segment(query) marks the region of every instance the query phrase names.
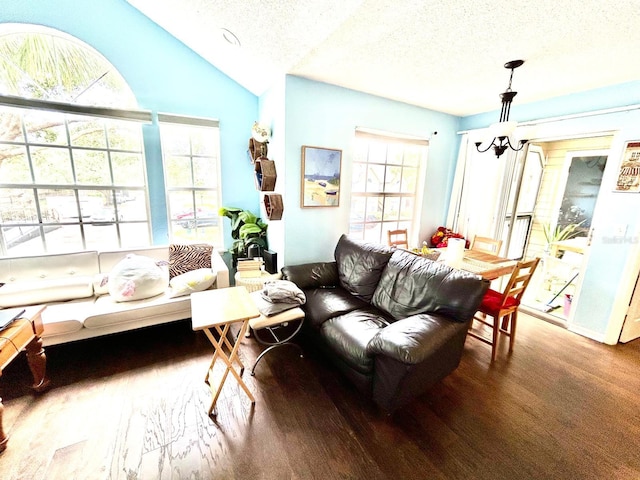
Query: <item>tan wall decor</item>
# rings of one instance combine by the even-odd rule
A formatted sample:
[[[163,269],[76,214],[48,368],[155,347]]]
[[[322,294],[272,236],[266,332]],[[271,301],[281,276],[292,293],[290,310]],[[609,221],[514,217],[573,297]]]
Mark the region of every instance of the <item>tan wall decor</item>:
[[[254,162],[256,187],[260,191],[274,191],[277,177],[275,162],[265,157],[260,157]]]
[[[263,201],[267,215],[268,220],[279,220],[282,218],[283,210],[283,200],[281,194],[269,193],[264,194]]]

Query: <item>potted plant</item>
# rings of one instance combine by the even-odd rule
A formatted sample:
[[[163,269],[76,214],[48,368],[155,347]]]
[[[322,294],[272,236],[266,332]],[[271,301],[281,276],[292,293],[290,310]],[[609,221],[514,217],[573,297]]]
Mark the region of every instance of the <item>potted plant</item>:
[[[549,224],[543,224],[543,232],[547,243],[546,244],[545,250],[548,254],[551,244],[576,237],[582,232],[578,229],[584,221],[577,223],[573,223],[563,226],[558,224],[553,230]]]
[[[250,246],[255,245],[259,247],[261,251],[268,248],[267,237],[267,231],[268,225],[250,211],[235,207],[223,207],[219,209],[219,215],[230,218],[231,224],[231,235],[234,241],[232,247],[228,250],[232,255],[234,267],[238,258],[246,257]]]

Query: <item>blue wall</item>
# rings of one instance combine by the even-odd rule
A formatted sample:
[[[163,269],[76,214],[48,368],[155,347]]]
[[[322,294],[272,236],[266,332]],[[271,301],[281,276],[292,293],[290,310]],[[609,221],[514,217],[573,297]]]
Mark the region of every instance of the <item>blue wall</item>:
[[[635,81],[588,91],[576,93],[547,100],[523,104],[519,104],[516,97],[511,107],[510,120],[521,122],[569,115],[640,104],[640,81]],[[484,128],[493,123],[497,122],[499,118],[499,110],[460,118],[460,130],[469,130],[477,128]]]
[[[58,29],[76,37],[95,48],[117,68],[131,87],[142,109],[220,119],[223,204],[260,211],[260,197],[253,185],[253,166],[247,161],[246,150],[251,126],[256,119],[270,123],[274,131],[269,155],[275,158],[279,175],[276,191],[283,194],[285,205],[284,221],[271,225],[274,247],[280,254],[280,265],[331,259],[336,241],[348,228],[350,171],[354,130],[360,127],[431,138],[420,232],[420,238],[426,238],[434,228],[445,222],[460,140],[457,131],[486,127],[498,118],[497,111],[461,118],[342,88],[291,76],[259,99],[198,56],[123,0],[82,1],[72,0],[0,0],[0,22],[33,23]],[[602,340],[611,333],[617,295],[626,288],[622,279],[637,255],[637,240],[640,229],[640,195],[612,193],[616,170],[626,140],[640,139],[640,111],[635,111],[546,123],[539,132],[540,138],[603,131],[616,132],[615,140],[594,221],[600,216],[573,329]],[[343,150],[341,199],[339,208],[300,208],[301,145],[321,146]],[[524,105],[514,103],[511,118],[520,122],[640,103],[640,81]],[[158,127],[155,123],[144,128],[149,177],[154,243],[167,243],[166,213]],[[626,227],[630,241],[613,247],[607,232],[622,225]],[[232,244],[227,228],[226,246]]]
[[[340,235],[348,231],[353,140],[356,126],[426,138],[430,138],[434,131],[438,132],[430,142],[423,208],[420,230],[420,238],[424,238],[445,221],[456,159],[458,118],[453,116],[347,89],[292,76],[287,76],[285,97],[286,115],[286,159],[285,236],[286,245],[285,265],[309,261],[324,261],[333,259],[333,251]],[[342,149],[342,167],[340,204],[338,208],[300,208],[301,173],[301,149],[302,145]]]
[[[94,48],[116,67],[128,83],[137,99],[140,108],[153,111],[220,119],[221,161],[223,190],[222,201],[225,206],[236,206],[258,211],[258,196],[252,184],[252,167],[247,160],[246,150],[251,127],[258,114],[258,98],[219,71],[123,0],[79,1],[75,0],[0,0],[0,23],[28,23],[42,25],[60,30],[78,38]],[[154,244],[168,243],[165,194],[158,126],[154,123],[143,128],[149,181]],[[226,246],[232,243],[227,229]]]

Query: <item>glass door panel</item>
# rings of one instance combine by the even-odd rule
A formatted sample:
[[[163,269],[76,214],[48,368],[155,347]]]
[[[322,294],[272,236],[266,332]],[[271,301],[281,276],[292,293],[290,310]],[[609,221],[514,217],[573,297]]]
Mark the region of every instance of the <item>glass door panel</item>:
[[[540,312],[561,322],[568,322],[572,309],[573,297],[579,288],[585,255],[588,249],[588,239],[594,209],[597,199],[608,152],[602,149],[584,150],[578,149],[593,143],[601,147],[603,140],[596,143],[594,139],[578,139],[580,140],[551,142],[537,145],[545,151],[546,159],[534,210],[532,223],[525,250],[525,258],[540,257],[541,261],[523,300],[523,305],[530,308],[533,313]]]

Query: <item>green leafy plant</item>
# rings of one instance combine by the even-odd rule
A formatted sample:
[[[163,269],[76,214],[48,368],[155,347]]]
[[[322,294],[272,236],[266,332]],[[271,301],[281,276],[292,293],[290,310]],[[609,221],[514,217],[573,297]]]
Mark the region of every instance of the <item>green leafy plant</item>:
[[[581,233],[578,229],[584,221],[582,222],[569,224],[564,226],[558,225],[553,229],[551,228],[550,224],[543,224],[543,230],[547,244],[547,246],[552,243],[570,239],[575,237]]]
[[[267,236],[267,231],[268,225],[250,211],[235,207],[221,207],[219,210],[219,215],[229,218],[231,222],[231,235],[234,240],[233,244],[229,251],[235,258],[242,257],[246,257],[249,246],[256,244],[263,249],[268,249]]]

